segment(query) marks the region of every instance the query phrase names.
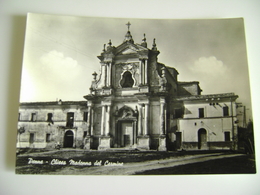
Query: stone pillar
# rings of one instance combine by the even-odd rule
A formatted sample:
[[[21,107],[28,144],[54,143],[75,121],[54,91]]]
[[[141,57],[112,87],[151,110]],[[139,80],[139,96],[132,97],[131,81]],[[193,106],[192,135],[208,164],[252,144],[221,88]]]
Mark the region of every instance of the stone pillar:
[[[94,139],[90,136],[93,136],[93,108],[91,102],[89,102],[88,105],[88,113],[87,128],[87,135],[84,139],[83,146],[84,144],[84,148],[85,150],[89,150],[91,149],[92,139]]]
[[[92,113],[91,105],[89,105],[88,108],[88,112],[87,127],[87,135],[92,135],[91,132],[91,117],[92,119],[91,111]]]
[[[107,62],[106,67],[107,65],[107,87],[110,87],[111,85],[111,62]]]
[[[165,101],[166,100],[162,99],[160,101],[160,135],[164,135],[165,133],[165,116],[164,118],[165,113],[164,111]]]
[[[102,110],[101,127],[101,137],[99,139],[99,143],[98,150],[106,150],[110,148],[111,137],[110,139],[109,134],[109,129],[110,107],[110,103],[106,103],[102,102]]]
[[[142,105],[139,105],[139,109],[138,122],[138,135],[142,135]]]
[[[160,130],[159,145],[158,150],[161,151],[165,151],[167,150],[166,146],[166,142],[165,127],[165,100],[164,98],[160,98]]]
[[[150,149],[149,144],[150,146],[150,139],[148,135],[147,136],[148,131],[149,115],[149,108],[148,110],[149,104],[147,102],[144,104],[139,104],[139,108],[138,129],[137,144],[137,148],[140,150],[148,150]],[[145,105],[144,107],[142,106]],[[143,118],[144,116],[144,120]]]
[[[105,136],[108,136],[110,131],[110,105],[107,106],[106,115],[105,130]]]
[[[142,83],[142,71],[143,73],[142,68],[142,61],[140,61],[139,64],[139,85],[143,84]]]
[[[101,64],[101,76],[102,80],[101,80],[104,87],[106,86],[106,73],[107,75],[106,69],[106,65],[103,61]]]
[[[145,84],[145,69],[144,62],[143,59],[141,65],[142,63],[142,83]]]
[[[92,135],[93,137],[94,132],[93,132],[94,118],[94,110],[92,106],[91,108],[91,115],[90,113],[91,117],[91,121],[90,124],[91,122],[90,129],[90,135]]]
[[[104,70],[105,74],[105,80],[104,78],[105,82],[104,80],[105,86],[106,88],[107,86],[107,82],[108,78],[107,75],[108,77],[107,72],[107,65],[106,63],[104,69],[105,67],[105,72]]]
[[[105,135],[104,123],[105,119],[105,105],[102,105],[102,109],[101,122],[101,135]]]
[[[147,85],[148,81],[148,73],[147,64],[147,60],[143,60],[144,66],[144,73],[145,77],[144,84]]]
[[[136,146],[137,140],[136,141],[137,135],[137,131],[136,133],[137,127],[136,121],[133,122],[134,138],[134,146]]]
[[[144,130],[143,134],[146,135],[147,135],[148,130],[149,126],[149,104],[145,104],[145,121]]]

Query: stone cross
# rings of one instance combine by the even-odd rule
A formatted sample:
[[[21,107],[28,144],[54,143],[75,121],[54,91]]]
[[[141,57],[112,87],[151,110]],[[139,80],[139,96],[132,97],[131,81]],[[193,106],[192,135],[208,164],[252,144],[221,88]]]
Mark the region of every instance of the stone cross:
[[[128,26],[128,31],[129,31],[131,23],[130,25],[130,23],[129,21],[126,25]]]

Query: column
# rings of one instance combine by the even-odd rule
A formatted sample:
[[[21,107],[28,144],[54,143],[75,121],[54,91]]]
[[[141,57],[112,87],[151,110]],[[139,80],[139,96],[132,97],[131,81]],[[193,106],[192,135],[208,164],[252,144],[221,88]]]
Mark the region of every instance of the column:
[[[91,120],[90,124],[91,122],[90,127],[90,135],[94,136],[93,135],[93,128],[94,122],[93,124],[94,118],[94,111],[92,106],[90,110],[91,110],[91,115],[90,113],[91,117]]]
[[[104,70],[105,74],[105,79],[104,84],[105,82],[105,88],[107,85],[107,77],[108,79],[107,75],[108,77],[107,72],[107,65],[106,63],[104,69],[105,67],[105,72]]]
[[[165,134],[165,119],[164,115],[165,115],[164,109],[165,101],[166,100],[162,99],[160,101],[160,134],[163,135]]]
[[[142,135],[142,105],[139,105],[139,109],[138,122],[138,135]]]
[[[106,106],[102,105],[102,113],[101,118],[102,116],[101,121],[101,135],[105,135],[104,123],[105,119],[105,107]]]
[[[106,112],[106,116],[105,131],[105,135],[109,135],[110,127],[110,105],[108,105],[107,108]]]
[[[165,107],[164,112],[164,122],[165,120],[164,125],[165,134],[167,134],[166,130],[167,132],[167,122],[168,124],[167,117],[167,104],[165,104],[164,107]]]
[[[144,84],[147,85],[148,81],[147,82],[148,77],[147,79],[148,75],[147,62],[147,60],[143,60],[144,64],[144,69],[145,79]]]
[[[143,59],[141,65],[142,63],[142,83],[145,84],[145,71],[144,62]]]
[[[142,84],[142,61],[140,61],[139,66],[139,84]]]
[[[134,138],[133,139],[135,145],[137,142],[136,137],[137,139],[137,134],[136,130],[137,128],[136,121],[133,122]]]
[[[149,113],[149,104],[145,104],[145,122],[144,131],[144,135],[147,135],[147,131],[149,124],[149,119],[148,121]]]
[[[107,86],[109,87],[111,84],[111,63],[109,62],[106,64],[107,68]]]
[[[92,115],[91,111],[92,113],[91,105],[89,105],[88,108],[88,112],[87,127],[87,135],[92,135],[91,132],[91,119]]]

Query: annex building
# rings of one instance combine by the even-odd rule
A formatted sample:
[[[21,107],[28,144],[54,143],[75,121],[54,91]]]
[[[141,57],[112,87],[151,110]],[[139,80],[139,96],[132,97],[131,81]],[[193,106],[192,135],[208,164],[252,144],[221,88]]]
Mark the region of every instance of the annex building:
[[[40,148],[53,149],[58,143],[62,147],[102,150],[117,148],[164,151],[169,150],[188,150],[203,149],[207,150],[222,149],[237,149],[236,99],[239,97],[233,93],[203,95],[198,81],[184,82],[178,81],[178,70],[157,61],[157,57],[160,53],[157,48],[155,38],[153,42],[152,47],[148,48],[145,36],[140,44],[135,43],[130,31],[128,23],[128,30],[122,43],[117,46],[113,46],[111,40],[104,48],[102,52],[98,57],[100,61],[100,74],[93,73],[93,78],[89,94],[84,95],[85,101],[68,101],[20,103],[19,114],[17,141],[17,148]]]

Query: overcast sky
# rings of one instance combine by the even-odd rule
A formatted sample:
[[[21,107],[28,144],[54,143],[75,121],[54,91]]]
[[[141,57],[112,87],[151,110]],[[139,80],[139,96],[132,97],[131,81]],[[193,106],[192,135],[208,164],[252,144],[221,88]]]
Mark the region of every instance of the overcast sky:
[[[92,78],[92,74],[95,70],[99,74],[100,63],[97,57],[102,51],[103,45],[111,39],[113,46],[117,46],[121,44],[127,31],[127,26],[125,25],[128,21],[131,23],[130,30],[135,43],[141,43],[144,32],[146,35],[148,46],[151,49],[153,38],[156,38],[157,49],[161,52],[158,57],[158,61],[168,66],[176,68],[179,73],[179,81],[199,81],[204,94],[224,93],[233,92],[240,96],[237,102],[241,102],[251,108],[245,38],[244,32],[243,19],[187,20],[167,20],[129,19],[93,18],[65,16],[37,14],[30,14],[27,21],[25,45],[22,78],[20,102],[53,101],[57,99],[61,99],[65,101],[72,100],[84,100],[83,96],[88,94]]]

